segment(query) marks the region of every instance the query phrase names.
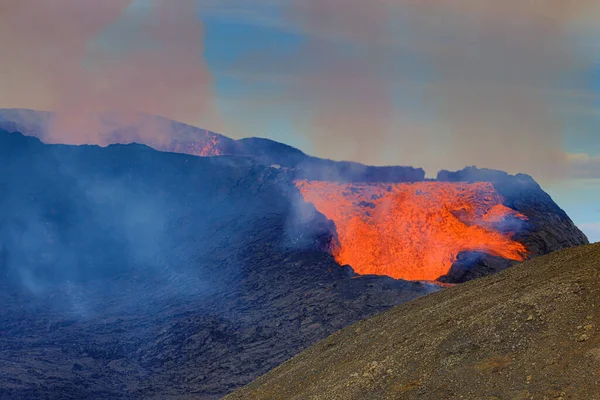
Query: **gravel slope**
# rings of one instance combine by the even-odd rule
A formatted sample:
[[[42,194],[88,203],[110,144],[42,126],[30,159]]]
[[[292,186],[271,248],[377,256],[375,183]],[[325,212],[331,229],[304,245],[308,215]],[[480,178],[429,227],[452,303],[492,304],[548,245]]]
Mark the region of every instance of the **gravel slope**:
[[[225,399],[525,399],[600,399],[600,243],[565,250],[526,262],[496,275],[474,281],[412,301],[339,331],[242,389],[230,395]]]

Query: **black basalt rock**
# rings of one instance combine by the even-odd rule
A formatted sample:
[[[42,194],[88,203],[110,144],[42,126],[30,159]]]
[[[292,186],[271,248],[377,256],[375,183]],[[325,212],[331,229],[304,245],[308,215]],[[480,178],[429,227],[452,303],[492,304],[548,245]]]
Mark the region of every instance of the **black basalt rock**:
[[[508,231],[512,231],[513,239],[523,244],[527,250],[526,258],[532,258],[570,247],[588,244],[588,240],[584,233],[578,228],[568,216],[536,182],[531,176],[523,174],[511,175],[501,171],[469,167],[457,172],[441,171],[438,175],[437,181],[454,182],[491,182],[497,191],[504,199],[503,204],[521,213],[527,217],[527,221],[519,221],[515,219],[508,221],[504,227]],[[463,255],[458,257],[449,274],[441,278],[441,282],[458,283],[477,277],[496,272],[515,263],[511,261],[488,255],[479,254],[475,257]],[[472,260],[474,264],[470,265],[468,260]]]

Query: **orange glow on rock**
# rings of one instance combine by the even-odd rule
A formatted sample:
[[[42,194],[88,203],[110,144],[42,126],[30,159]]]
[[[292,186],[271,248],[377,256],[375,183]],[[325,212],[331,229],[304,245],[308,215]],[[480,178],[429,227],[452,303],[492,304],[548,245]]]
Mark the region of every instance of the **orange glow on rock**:
[[[221,144],[217,136],[213,134],[206,131],[203,140],[190,143],[178,143],[174,145],[171,151],[183,153],[203,157],[219,156],[223,154],[220,148]]]
[[[397,279],[416,280],[435,280],[448,273],[458,254],[463,251],[477,251],[515,260],[523,260],[527,249],[520,243],[512,240],[512,233],[502,233],[495,229],[504,218],[513,217],[525,220],[525,216],[503,205],[503,199],[491,183],[454,183],[440,182],[348,184],[303,180],[295,182],[305,200],[314,204],[317,209],[335,223],[340,245],[333,249],[333,254],[340,265],[351,265],[358,274],[386,275]]]
[[[213,156],[217,156],[222,154],[219,148],[219,142],[217,137],[213,135],[206,143],[198,148],[194,154],[198,156],[204,156],[202,157]]]

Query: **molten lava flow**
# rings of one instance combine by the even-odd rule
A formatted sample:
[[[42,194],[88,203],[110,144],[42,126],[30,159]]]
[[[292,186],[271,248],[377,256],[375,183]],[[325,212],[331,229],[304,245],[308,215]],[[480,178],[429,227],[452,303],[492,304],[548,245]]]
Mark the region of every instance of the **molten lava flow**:
[[[221,155],[221,151],[219,148],[219,143],[218,138],[213,134],[210,139],[204,143],[204,145],[194,150],[196,150],[194,154],[196,155],[205,157],[210,156],[216,156]]]
[[[170,150],[176,152],[194,155],[203,157],[218,156],[223,155],[221,148],[221,143],[216,135],[206,131],[204,139],[200,141],[188,142],[181,142],[175,143]]]
[[[503,200],[491,183],[461,183],[427,182],[392,184],[344,184],[314,181],[297,181],[296,184],[306,201],[313,203],[318,210],[335,223],[340,246],[332,252],[340,265],[350,264],[358,274],[386,275],[397,279],[418,280],[434,280],[448,273],[458,254],[463,251],[478,251],[515,260],[523,260],[527,249],[521,244],[511,239],[512,234],[504,234],[497,230],[501,222],[508,217],[527,219],[523,215],[503,205]]]

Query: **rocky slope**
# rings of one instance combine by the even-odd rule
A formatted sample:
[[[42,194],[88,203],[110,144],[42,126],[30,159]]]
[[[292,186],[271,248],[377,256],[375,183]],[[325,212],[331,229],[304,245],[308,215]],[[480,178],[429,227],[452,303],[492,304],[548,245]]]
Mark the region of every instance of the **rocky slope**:
[[[329,337],[232,395],[228,399],[476,399],[600,399],[600,243],[566,250],[523,263],[506,271],[418,299],[351,326]]]
[[[216,398],[246,383],[314,343],[346,325],[413,298],[440,289],[435,285],[368,276],[354,277],[351,270],[337,265],[326,249],[333,238],[332,225],[304,201],[281,169],[269,168],[238,157],[204,158],[156,151],[142,145],[86,146],[44,145],[34,138],[0,131],[0,328],[0,398],[12,399],[151,398]]]

